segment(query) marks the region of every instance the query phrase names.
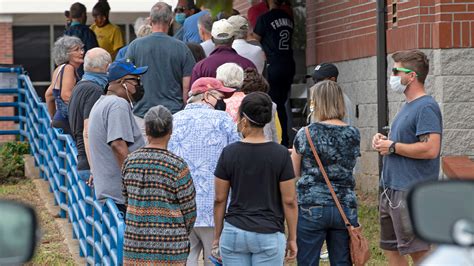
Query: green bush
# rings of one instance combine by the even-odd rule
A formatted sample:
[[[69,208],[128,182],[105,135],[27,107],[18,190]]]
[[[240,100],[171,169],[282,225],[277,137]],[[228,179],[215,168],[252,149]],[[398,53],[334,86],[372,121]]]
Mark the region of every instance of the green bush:
[[[24,164],[23,155],[29,153],[29,146],[27,142],[8,142],[0,145],[0,183],[5,183],[11,181],[15,178],[24,178]]]

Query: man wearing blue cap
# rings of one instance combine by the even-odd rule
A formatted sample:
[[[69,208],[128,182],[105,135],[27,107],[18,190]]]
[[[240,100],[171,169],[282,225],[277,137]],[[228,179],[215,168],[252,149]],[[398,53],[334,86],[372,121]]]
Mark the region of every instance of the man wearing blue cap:
[[[132,111],[133,103],[139,101],[143,94],[143,89],[140,83],[140,76],[148,70],[147,66],[137,68],[128,60],[120,60],[114,62],[109,66],[108,73],[108,77],[109,85],[107,94],[100,97],[93,107],[89,116],[89,128],[88,132],[92,165],[91,170],[94,178],[93,182],[95,191],[96,198],[103,203],[109,198],[115,202],[119,210],[125,213],[126,209],[125,201],[122,195],[122,182],[121,167],[128,154],[146,145],[140,129],[136,123]]]

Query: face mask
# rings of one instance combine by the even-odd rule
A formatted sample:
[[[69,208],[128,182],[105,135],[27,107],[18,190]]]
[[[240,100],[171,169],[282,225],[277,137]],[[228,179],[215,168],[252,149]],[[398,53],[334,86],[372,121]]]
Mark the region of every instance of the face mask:
[[[183,24],[186,18],[186,17],[185,13],[177,13],[175,16],[175,21],[180,24]]]
[[[215,107],[214,105],[215,110],[219,110],[224,111],[226,110],[226,104],[223,99],[218,99],[220,100],[217,100]]]
[[[143,98],[144,94],[144,89],[142,85],[139,85],[135,87],[136,92],[132,95],[133,100],[135,103],[140,101]]]
[[[407,87],[407,85],[403,85],[401,82],[401,76],[391,76],[390,79],[390,88],[395,92],[399,94],[403,94]]]

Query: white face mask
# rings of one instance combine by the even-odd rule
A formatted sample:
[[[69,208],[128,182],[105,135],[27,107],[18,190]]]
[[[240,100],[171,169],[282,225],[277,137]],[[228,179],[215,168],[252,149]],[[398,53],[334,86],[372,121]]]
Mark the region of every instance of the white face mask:
[[[401,82],[401,76],[391,76],[390,79],[390,88],[395,92],[399,94],[403,94],[407,87],[407,85],[403,85]]]

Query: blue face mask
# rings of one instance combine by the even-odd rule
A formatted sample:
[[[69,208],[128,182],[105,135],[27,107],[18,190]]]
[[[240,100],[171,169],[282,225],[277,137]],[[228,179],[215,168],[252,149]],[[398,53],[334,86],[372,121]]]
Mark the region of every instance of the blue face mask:
[[[180,24],[183,24],[186,18],[186,14],[184,13],[176,13],[175,17],[175,21]]]
[[[105,88],[108,83],[107,74],[105,73],[86,72],[85,72],[82,78],[82,80],[87,80],[95,82],[103,88]]]

